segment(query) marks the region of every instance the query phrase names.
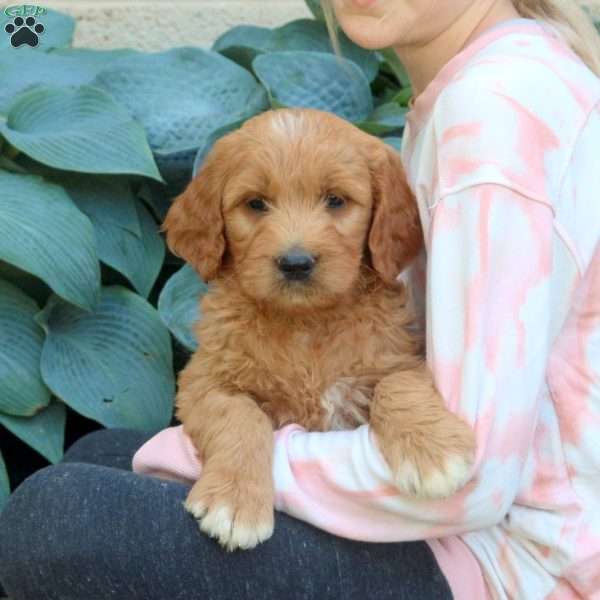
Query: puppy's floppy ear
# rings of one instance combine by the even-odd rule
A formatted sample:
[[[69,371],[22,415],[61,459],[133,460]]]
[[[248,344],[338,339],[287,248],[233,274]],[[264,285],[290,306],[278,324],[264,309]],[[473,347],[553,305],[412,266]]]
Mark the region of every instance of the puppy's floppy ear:
[[[423,235],[416,200],[408,185],[400,156],[394,149],[383,142],[379,142],[373,166],[374,205],[371,226],[368,238],[368,247],[370,251],[372,265],[384,281],[393,283],[401,271],[418,255],[423,243]]]
[[[167,245],[174,254],[189,262],[206,282],[215,278],[220,268],[226,244],[224,232],[224,223],[222,211],[222,196],[224,186],[233,157],[230,153],[233,149],[226,136],[216,142],[197,175],[189,184],[183,193],[176,198],[170,208],[161,229],[166,232]]]

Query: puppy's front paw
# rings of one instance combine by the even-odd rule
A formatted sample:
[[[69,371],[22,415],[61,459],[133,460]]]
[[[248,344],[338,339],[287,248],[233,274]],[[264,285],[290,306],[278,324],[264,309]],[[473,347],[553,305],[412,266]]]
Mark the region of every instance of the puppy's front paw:
[[[264,481],[253,479],[242,473],[232,478],[206,470],[202,474],[201,478],[192,488],[185,502],[185,509],[199,521],[200,529],[211,537],[216,538],[223,547],[230,551],[237,549],[250,549],[271,537],[274,529],[273,484],[269,477],[265,476]]]
[[[469,426],[452,413],[448,412],[436,422],[423,425],[416,431],[402,431],[394,435],[393,428],[386,428],[384,435],[378,435],[378,442],[383,455],[391,469],[396,486],[404,493],[422,498],[434,499],[448,497],[463,487],[470,477],[475,451],[475,438],[473,432]]]

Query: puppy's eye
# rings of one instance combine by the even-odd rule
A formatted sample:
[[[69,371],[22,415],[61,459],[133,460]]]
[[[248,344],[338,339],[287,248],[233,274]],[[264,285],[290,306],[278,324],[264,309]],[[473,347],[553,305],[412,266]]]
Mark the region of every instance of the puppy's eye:
[[[343,207],[346,203],[346,200],[334,194],[329,194],[325,197],[325,201],[327,208],[331,208],[334,209]]]
[[[249,199],[246,203],[253,211],[262,212],[268,212],[268,207],[263,198],[256,197]]]

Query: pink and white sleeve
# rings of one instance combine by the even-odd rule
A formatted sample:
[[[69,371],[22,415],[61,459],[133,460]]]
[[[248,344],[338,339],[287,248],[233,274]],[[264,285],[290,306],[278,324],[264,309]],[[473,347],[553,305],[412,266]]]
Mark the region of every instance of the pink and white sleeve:
[[[291,424],[277,433],[274,469],[277,508],[327,531],[345,537],[367,541],[404,541],[442,537],[476,530],[501,522],[515,498],[533,439],[550,341],[549,337],[553,215],[549,206],[498,184],[480,184],[446,195],[433,208],[428,256],[427,357],[437,385],[449,409],[461,415],[476,431],[477,455],[472,479],[452,497],[435,501],[417,500],[400,494],[392,485],[392,477],[368,425],[352,431],[311,433]]]

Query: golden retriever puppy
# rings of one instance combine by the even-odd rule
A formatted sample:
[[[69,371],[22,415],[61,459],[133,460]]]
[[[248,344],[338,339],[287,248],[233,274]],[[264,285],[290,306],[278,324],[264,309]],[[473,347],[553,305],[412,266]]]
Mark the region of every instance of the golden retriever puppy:
[[[202,320],[195,326],[199,347],[178,378],[177,414],[203,462],[203,474],[187,496],[186,509],[200,521],[200,528],[229,549],[252,547],[271,536],[274,524],[272,467],[273,429],[296,422],[313,431],[353,428],[368,421],[400,491],[422,497],[441,497],[451,494],[468,479],[475,444],[472,430],[445,407],[424,364],[422,340],[410,334],[406,290],[395,278],[422,247],[422,234],[416,205],[407,185],[399,156],[391,147],[332,114],[310,109],[281,109],[258,115],[216,143],[196,177],[174,202],[163,225],[171,251],[190,262],[210,287],[201,301]]]

